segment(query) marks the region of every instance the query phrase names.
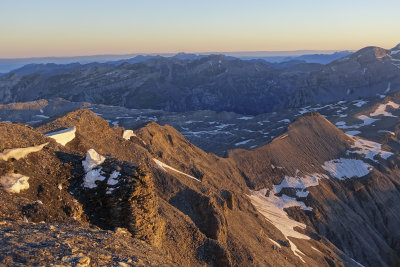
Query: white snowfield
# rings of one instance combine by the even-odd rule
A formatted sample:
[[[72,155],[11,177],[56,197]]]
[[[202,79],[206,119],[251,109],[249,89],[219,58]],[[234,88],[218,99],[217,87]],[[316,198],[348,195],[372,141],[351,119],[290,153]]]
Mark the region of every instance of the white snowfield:
[[[386,108],[390,106],[391,107],[395,109],[398,109],[400,106],[400,105],[391,101],[387,102],[389,103],[379,105],[373,113],[370,113],[371,118],[372,117],[379,116],[394,117],[398,117],[396,116],[395,116],[391,113],[386,111]]]
[[[341,180],[347,179],[355,177],[362,177],[368,174],[373,167],[361,160],[353,159],[339,158],[341,159],[337,159],[325,162],[322,166],[325,170],[329,172],[331,176]]]
[[[166,169],[172,170],[173,171],[186,176],[199,182],[201,182],[201,181],[193,176],[186,174],[166,164],[154,158],[153,159],[153,160],[160,169],[166,172],[168,171]]]
[[[296,256],[297,256],[304,262],[301,254],[305,255],[297,247],[288,237],[292,237],[296,238],[309,240],[311,238],[294,230],[294,228],[298,227],[305,230],[306,225],[296,221],[290,218],[283,209],[289,207],[295,206],[299,206],[299,203],[294,199],[286,196],[284,197],[279,197],[275,196],[276,192],[276,187],[269,192],[269,197],[265,196],[267,192],[267,189],[263,189],[258,191],[252,191],[250,197],[252,203],[261,214],[279,230],[280,230],[287,240],[289,241],[291,249]]]
[[[49,133],[45,135],[53,139],[58,143],[64,146],[75,138],[76,128],[74,125],[73,127],[66,129],[50,133]]]
[[[9,159],[13,158],[17,160],[24,158],[29,154],[32,153],[37,152],[42,150],[44,146],[46,146],[48,143],[49,142],[42,144],[41,145],[23,148],[4,149],[2,153],[0,153],[0,160],[8,161]]]
[[[30,178],[21,174],[9,173],[0,178],[0,184],[5,191],[11,193],[20,193],[20,191],[24,190],[29,189],[29,185],[28,180]]]
[[[135,138],[136,134],[132,131],[134,130],[124,130],[123,134],[123,138],[127,140],[129,140],[133,135]]]
[[[318,173],[308,174],[302,177],[301,178],[298,174],[298,169],[295,177],[285,176],[280,185],[274,185],[274,189],[275,188],[277,193],[278,193],[284,188],[294,188],[296,191],[296,196],[301,197],[307,197],[309,193],[307,189],[309,187],[318,185],[320,179],[326,179],[330,178],[327,175]],[[298,202],[303,209],[308,210],[312,210],[312,208],[308,207],[302,202]],[[304,206],[306,208],[303,208],[303,204]]]
[[[87,152],[86,158],[85,159],[82,163],[86,173],[84,180],[83,186],[87,188],[93,188],[97,187],[97,186],[95,182],[98,181],[102,181],[106,178],[101,174],[104,174],[101,169],[101,167],[96,169],[93,169],[97,167],[105,161],[105,157],[104,157],[98,153],[93,149],[89,149]]]
[[[375,161],[374,156],[378,155],[384,159],[386,159],[393,155],[393,153],[386,151],[382,150],[382,145],[378,143],[371,141],[363,139],[359,137],[348,135],[348,136],[354,140],[354,144],[350,147],[357,150],[350,151],[347,151],[347,154],[354,153],[360,154],[365,156],[365,158]]]

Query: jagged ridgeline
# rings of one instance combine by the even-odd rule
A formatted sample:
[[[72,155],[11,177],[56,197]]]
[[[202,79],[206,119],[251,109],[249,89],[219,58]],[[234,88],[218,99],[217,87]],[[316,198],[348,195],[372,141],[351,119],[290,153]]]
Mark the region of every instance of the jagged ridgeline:
[[[318,113],[309,113],[297,119],[287,127],[287,132],[266,145],[251,151],[241,149],[232,151],[226,159],[199,149],[171,126],[161,126],[153,122],[136,131],[116,126],[111,128],[108,122],[86,109],[80,109],[58,118],[48,120],[37,128],[15,123],[0,122],[0,222],[1,232],[0,261],[6,265],[33,265],[38,264],[93,265],[216,266],[374,266],[394,266],[399,248],[400,224],[400,180],[398,151],[396,146],[383,145],[344,133]]]
[[[389,50],[377,47],[367,47],[328,64],[304,63],[291,64],[275,67],[270,63],[260,60],[249,61],[218,55],[190,58],[170,57],[150,57],[140,62],[130,61],[115,65],[94,63],[85,65],[76,64],[43,66],[39,65],[28,66],[0,77],[0,100],[2,104],[43,99],[54,99],[60,97],[73,102],[86,101],[95,104],[102,104],[140,109],[154,109],[179,112],[197,110],[230,111],[242,114],[254,115],[312,104],[321,104],[342,100],[355,100],[361,97],[372,97],[382,93],[390,82],[394,92],[400,87],[400,46]]]

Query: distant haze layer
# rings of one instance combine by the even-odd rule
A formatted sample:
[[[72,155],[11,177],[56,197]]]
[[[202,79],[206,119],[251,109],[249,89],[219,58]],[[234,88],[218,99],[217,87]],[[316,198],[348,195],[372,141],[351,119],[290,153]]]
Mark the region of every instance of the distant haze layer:
[[[400,1],[396,0],[377,1],[373,0],[334,1],[296,0],[279,1],[265,0],[221,0],[217,1],[151,0],[147,1],[131,0],[108,1],[104,0],[60,0],[56,1],[40,0],[2,0],[0,4],[0,33],[3,38],[0,44],[0,58],[93,55],[99,54],[164,53],[192,52],[273,51],[280,51],[304,49],[319,50],[355,50],[372,44],[390,49],[398,43],[398,34]]]
[[[58,64],[79,63],[84,64],[94,62],[100,62],[98,63],[128,59],[141,55],[139,54],[125,54],[123,55],[98,55],[84,56],[62,57],[45,57],[23,58],[0,58],[0,73],[6,73],[10,71],[21,67],[28,64],[39,64],[54,63]],[[326,54],[332,54],[338,51],[330,50],[298,50],[294,51],[261,51],[253,52],[255,51],[231,52],[220,52],[196,53],[199,55],[222,54],[224,55],[248,59],[253,58],[262,58],[273,62],[285,60],[286,57],[294,57],[303,55]],[[158,55],[168,57],[176,55],[172,53],[153,53],[144,55]]]

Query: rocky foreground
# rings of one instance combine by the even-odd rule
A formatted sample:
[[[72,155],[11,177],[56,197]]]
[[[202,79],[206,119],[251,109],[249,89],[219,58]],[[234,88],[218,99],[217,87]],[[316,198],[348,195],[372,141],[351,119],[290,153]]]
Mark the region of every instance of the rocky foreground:
[[[400,250],[400,181],[398,147],[393,138],[379,143],[347,135],[317,113],[311,113],[299,118],[288,127],[288,131],[267,145],[251,151],[235,149],[226,159],[207,153],[192,144],[172,127],[151,123],[136,131],[128,130],[118,126],[111,128],[107,122],[85,108],[48,121],[34,129],[26,125],[0,122],[0,225],[1,245],[0,262],[5,265],[90,265],[139,266],[143,265],[204,266],[335,266],[390,266],[396,263],[396,255]]]

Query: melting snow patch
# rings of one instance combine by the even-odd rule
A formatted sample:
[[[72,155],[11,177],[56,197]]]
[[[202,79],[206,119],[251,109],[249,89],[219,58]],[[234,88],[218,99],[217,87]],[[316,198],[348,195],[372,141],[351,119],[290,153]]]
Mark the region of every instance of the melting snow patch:
[[[115,185],[119,182],[118,181],[116,178],[118,178],[120,176],[120,172],[116,171],[114,171],[110,176],[107,182],[108,185]]]
[[[292,237],[296,238],[309,240],[309,237],[294,230],[295,227],[298,227],[302,229],[306,229],[306,225],[296,221],[290,218],[284,210],[284,208],[287,208],[295,206],[305,207],[305,204],[297,201],[293,198],[288,197],[284,195],[281,197],[274,196],[277,192],[275,186],[269,193],[268,198],[266,195],[268,189],[263,189],[259,191],[252,191],[250,197],[252,203],[261,214],[279,230],[282,232],[282,233],[289,241],[291,249],[296,256],[297,256],[304,262],[300,254],[304,255],[297,247],[288,237]]]
[[[347,178],[362,177],[368,174],[372,168],[372,166],[360,160],[354,159],[339,158],[341,159],[337,159],[325,162],[321,167],[330,173],[330,175],[338,179],[343,180]]]
[[[94,188],[97,186],[95,182],[98,181],[103,181],[106,177],[102,176],[103,172],[102,173],[101,167],[96,169],[93,169],[97,167],[105,161],[105,157],[97,153],[94,149],[90,149],[87,153],[86,158],[82,163],[83,166],[86,172],[83,185],[87,188]]]
[[[387,102],[389,103],[379,105],[376,110],[372,113],[369,115],[372,117],[378,116],[380,115],[390,117],[397,117],[393,115],[392,114],[392,113],[386,111],[386,109],[389,105],[390,106],[395,109],[398,109],[400,106],[400,105],[395,103],[391,101]]]
[[[254,140],[255,139],[250,139],[248,140],[243,141],[233,144],[236,146],[243,145]]]
[[[2,160],[6,161],[11,158],[18,160],[25,157],[29,154],[35,152],[41,151],[48,143],[45,143],[41,145],[24,148],[5,149],[1,154],[0,152],[0,160]]]
[[[386,159],[392,155],[393,155],[393,153],[382,150],[382,145],[378,143],[371,141],[363,139],[359,137],[348,135],[348,136],[354,140],[354,144],[351,147],[354,149],[358,149],[354,151],[347,151],[348,155],[350,153],[355,153],[363,155],[368,159],[375,161],[374,158],[377,155],[381,156],[384,159]]]
[[[365,115],[361,115],[357,117],[359,119],[363,121],[363,125],[366,126],[364,125],[369,125],[373,123],[379,119],[374,119],[369,117]]]
[[[281,248],[281,245],[277,242],[273,240],[270,238],[268,239],[275,245],[280,248]]]
[[[253,116],[244,116],[237,119],[241,120],[250,120],[254,118]]]
[[[359,101],[355,101],[357,102],[353,104],[354,106],[361,107],[366,104],[367,104],[367,101],[361,100],[357,100]]]
[[[184,173],[164,163],[154,158],[153,159],[153,160],[160,169],[167,172],[166,168],[167,169],[168,169],[181,174],[186,176],[190,178],[200,182],[200,180],[190,175]]]
[[[282,184],[276,185],[275,186],[276,188],[278,193],[284,188],[307,189],[306,188],[311,186],[315,186],[319,184],[318,180],[321,179],[328,178],[326,175],[317,173],[306,175],[304,177],[300,177],[298,174],[298,170],[295,177],[285,176],[285,177],[281,183]]]
[[[0,184],[6,192],[13,193],[20,193],[21,190],[24,190],[29,189],[29,185],[28,181],[29,177],[20,174],[10,173],[0,177]]]
[[[105,157],[104,157],[98,153],[93,149],[89,149],[87,152],[86,159],[82,162],[83,168],[84,166],[85,171],[89,171],[101,164],[105,161]]]
[[[387,89],[384,91],[385,94],[390,92],[391,88],[391,84],[389,81]]]
[[[300,177],[298,174],[298,170],[296,171],[296,175],[295,177],[285,176],[280,185],[274,185],[275,188],[277,193],[280,193],[283,188],[292,188],[296,190],[296,196],[299,197],[307,197],[309,193],[307,189],[308,187],[315,186],[319,184],[319,179],[326,179],[329,177],[326,175],[317,173],[305,175],[306,176]],[[307,210],[312,210],[310,207],[306,207]]]
[[[277,122],[290,123],[290,120],[288,119],[284,119]]]
[[[46,136],[47,136],[53,139],[58,143],[64,146],[75,138],[76,128],[75,126],[70,128],[54,132],[46,134]]]
[[[133,131],[134,130],[124,130],[123,134],[123,138],[127,140],[131,140],[129,139],[133,136],[137,136],[136,135]]]
[[[45,119],[51,118],[49,116],[38,114],[40,115],[34,115],[37,117]]]

